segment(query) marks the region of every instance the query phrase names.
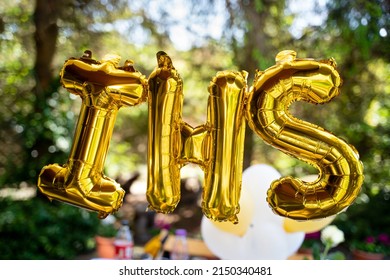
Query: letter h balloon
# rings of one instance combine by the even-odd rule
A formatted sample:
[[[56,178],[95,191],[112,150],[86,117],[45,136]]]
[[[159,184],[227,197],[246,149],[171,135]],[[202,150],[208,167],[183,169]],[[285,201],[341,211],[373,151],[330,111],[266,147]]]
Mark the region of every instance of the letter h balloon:
[[[123,203],[124,191],[117,182],[103,174],[104,163],[113,131],[117,112],[122,107],[139,105],[143,102],[148,102],[148,172],[146,196],[151,210],[163,213],[172,213],[180,200],[180,170],[185,164],[192,163],[199,165],[205,176],[202,197],[202,209],[205,216],[214,221],[238,222],[239,204],[243,165],[243,156],[246,125],[268,144],[286,154],[316,167],[319,172],[318,178],[313,182],[308,182],[289,176],[273,181],[265,197],[269,205],[276,214],[297,220],[318,219],[335,215],[353,203],[360,191],[363,180],[363,165],[355,148],[325,129],[292,116],[288,108],[295,100],[318,104],[329,102],[340,93],[341,80],[334,59],[325,60],[297,59],[294,51],[287,50],[277,54],[275,65],[263,71],[257,71],[253,85],[248,89],[246,71],[221,71],[210,81],[206,123],[193,127],[182,120],[183,94],[183,82],[170,57],[163,51],[157,52],[157,66],[147,79],[133,67],[132,60],[127,60],[123,66],[119,66],[120,56],[107,55],[100,61],[84,56],[66,60],[60,73],[61,83],[70,93],[81,96],[82,104],[68,161],[64,165],[52,164],[43,167],[38,179],[38,189],[50,199],[54,199],[96,212],[101,219],[117,211]]]

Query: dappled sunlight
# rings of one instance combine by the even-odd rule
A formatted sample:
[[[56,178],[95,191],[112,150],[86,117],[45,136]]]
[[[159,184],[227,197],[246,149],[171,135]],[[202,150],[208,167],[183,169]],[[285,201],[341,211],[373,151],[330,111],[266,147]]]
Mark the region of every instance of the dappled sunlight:
[[[388,26],[389,8],[387,1],[369,1],[315,0],[302,2],[297,0],[253,1],[152,1],[107,0],[101,1],[52,1],[49,6],[45,0],[1,1],[0,36],[0,96],[0,203],[6,210],[0,221],[0,234],[2,258],[29,259],[74,259],[76,254],[93,252],[93,239],[99,219],[95,213],[57,201],[50,202],[37,190],[38,178],[42,167],[50,163],[59,164],[46,177],[48,185],[64,184],[57,192],[63,195],[70,177],[77,178],[77,169],[62,177],[57,171],[75,163],[67,161],[72,150],[72,141],[77,135],[78,120],[83,101],[79,96],[91,89],[87,87],[72,95],[63,87],[59,76],[61,68],[70,58],[80,57],[86,49],[93,51],[93,59],[100,61],[106,53],[119,54],[121,66],[130,58],[134,63],[133,67],[147,79],[158,65],[156,53],[166,51],[175,63],[175,70],[183,81],[183,121],[194,127],[210,125],[207,116],[210,82],[220,71],[248,71],[248,90],[252,87],[255,73],[259,75],[275,64],[275,55],[284,50],[297,50],[300,57],[327,60],[335,57],[342,81],[341,94],[331,102],[319,106],[297,102],[290,107],[293,116],[321,127],[354,146],[364,167],[364,180],[361,192],[353,203],[333,221],[345,234],[344,251],[350,252],[353,243],[389,231],[390,226],[388,218],[390,193],[389,175],[390,165],[390,101],[388,40],[390,31]],[[93,164],[82,159],[75,164],[85,165],[94,175],[91,180],[100,176],[104,178],[93,190],[107,191],[104,174],[116,180],[125,193],[122,206],[112,215],[118,218],[124,217],[131,222],[137,244],[144,244],[165,226],[171,229],[182,227],[187,229],[190,235],[200,238],[200,222],[204,215],[201,208],[204,180],[204,169],[189,162],[180,168],[180,201],[171,213],[163,214],[152,211],[147,200],[148,176],[148,95],[141,103],[133,108],[122,108],[112,123],[112,140],[106,142],[104,150],[98,145],[93,147],[107,160],[94,169]],[[302,177],[308,174],[319,175],[316,167],[288,155],[264,143],[263,139],[254,135],[245,139],[244,168],[254,164],[269,164],[278,169],[283,176]],[[101,132],[92,118],[86,118],[86,124],[92,132]],[[123,98],[114,89],[112,95],[122,103]],[[112,102],[112,96],[100,100],[99,106],[106,101]],[[96,192],[94,199],[102,199],[102,192]],[[248,100],[246,95],[242,100],[246,109]],[[302,91],[311,87],[302,83]],[[81,185],[80,180],[74,179],[75,185]],[[313,196],[313,201],[317,203],[319,198]],[[104,132],[99,139],[106,139]],[[69,86],[74,89],[73,81]]]

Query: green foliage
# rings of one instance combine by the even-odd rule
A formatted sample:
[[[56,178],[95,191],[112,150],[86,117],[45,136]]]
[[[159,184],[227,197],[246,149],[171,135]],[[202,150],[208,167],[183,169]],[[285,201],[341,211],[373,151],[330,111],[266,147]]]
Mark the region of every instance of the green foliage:
[[[323,250],[323,247],[321,243],[317,242],[315,243],[313,243],[312,248],[313,259],[318,260],[320,260],[321,256],[321,250]]]
[[[114,225],[110,224],[108,224],[100,223],[97,231],[97,235],[105,237],[115,237],[115,234],[116,236],[118,230]]]
[[[389,237],[387,234],[383,233],[377,236],[369,236],[367,237],[363,240],[353,240],[353,242],[351,242],[351,248],[354,249],[363,251],[371,253],[378,253],[383,254],[387,256],[390,256],[390,244]]]
[[[347,209],[347,211],[338,215],[334,222],[345,234],[346,242],[349,247],[353,247],[357,243],[364,241],[369,236],[376,236],[382,233],[386,233],[390,232],[390,218],[388,214],[389,205],[388,202],[388,194],[382,189],[378,194],[372,195],[362,194],[356,202]]]
[[[44,259],[73,259],[78,255],[90,251],[94,246],[93,238],[96,232],[99,221],[95,213],[90,212],[65,204],[55,202],[51,203],[38,197],[31,199],[22,201],[18,201],[7,199],[0,199],[0,208],[4,209],[0,218],[0,245],[1,259],[13,259],[17,260],[22,259],[29,260]]]
[[[272,65],[275,54],[282,49],[295,49],[299,57],[336,58],[343,83],[340,96],[328,104],[315,107],[311,104],[292,104],[293,115],[322,127],[345,139],[357,149],[363,162],[365,179],[362,192],[355,203],[337,217],[335,224],[344,231],[347,243],[384,232],[390,232],[390,219],[388,214],[390,194],[389,174],[390,166],[390,97],[389,76],[390,44],[389,7],[386,0],[358,1],[341,0],[327,1],[327,19],[322,26],[308,26],[300,39],[294,39],[288,30],[294,17],[285,13],[286,1],[225,1],[226,7],[212,5],[213,1],[190,1],[191,13],[185,23],[170,16],[170,6],[148,1],[140,1],[136,6],[129,6],[126,0],[91,1],[79,0],[52,2],[59,13],[57,23],[59,31],[54,59],[50,65],[39,65],[55,71],[49,87],[38,95],[35,71],[34,5],[34,1],[21,0],[0,2],[0,94],[2,99],[0,109],[0,187],[15,187],[25,182],[34,187],[40,168],[49,163],[65,163],[72,139],[80,103],[79,97],[70,96],[60,85],[57,74],[66,58],[79,55],[88,47],[98,59],[110,51],[134,60],[136,68],[147,76],[156,65],[155,53],[160,50],[168,51],[184,81],[185,94],[183,116],[192,126],[205,122],[208,83],[217,71],[228,69],[249,71],[249,84],[255,68],[262,70]],[[35,199],[27,201],[0,201],[6,215],[0,216],[0,229],[2,258],[70,258],[89,246],[86,236],[90,236],[96,220],[95,216],[70,206]],[[107,175],[113,177],[143,167],[147,161],[147,105],[120,110],[106,162]],[[252,163],[265,163],[276,167],[283,175],[302,176],[319,172],[306,164],[289,157],[269,146],[256,136],[253,140],[256,148],[248,153]],[[174,27],[183,24],[196,35],[197,31],[195,23],[200,22],[205,26],[215,20],[217,13],[225,16],[225,28],[220,39],[211,38],[203,32],[192,49],[185,52],[176,51],[168,40],[177,34],[168,34]]]
[[[106,237],[115,237],[119,229],[120,225],[121,224],[117,222],[118,218],[114,215],[110,215],[104,219],[99,221],[97,232],[96,234],[99,236]]]
[[[345,254],[343,252],[337,251],[336,252],[332,252],[328,254],[327,259],[330,260],[345,260],[346,258]]]
[[[0,172],[0,182],[6,185],[18,184],[18,182],[25,181],[31,184],[34,184],[41,168],[48,163],[55,162],[62,164],[66,162],[66,154],[69,150],[75,122],[74,115],[69,109],[71,102],[69,98],[69,94],[61,90],[58,79],[53,82],[53,87],[51,91],[46,94],[46,99],[42,100],[30,93],[29,99],[31,99],[30,106],[24,106],[26,99],[19,99],[14,102],[13,107],[7,107],[3,109],[7,114],[9,110],[13,110],[11,117],[0,124],[3,129],[4,137],[1,142],[7,145],[0,147],[5,157],[0,157],[0,161],[6,170],[13,172]],[[18,157],[11,156],[17,152]],[[18,151],[14,150],[18,147]]]

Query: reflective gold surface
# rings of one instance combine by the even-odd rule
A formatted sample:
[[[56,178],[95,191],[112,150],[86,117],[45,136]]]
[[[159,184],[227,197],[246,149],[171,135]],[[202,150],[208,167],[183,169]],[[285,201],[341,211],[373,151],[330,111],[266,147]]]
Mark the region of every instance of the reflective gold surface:
[[[183,99],[182,86],[182,81],[179,75],[173,66],[170,58],[165,53],[161,52],[157,54],[158,66],[149,76],[148,115],[148,181],[146,197],[149,203],[149,208],[158,212],[169,213],[173,211],[180,200],[180,166],[178,161],[181,150],[181,136],[180,129]]]
[[[180,168],[187,163],[198,163],[205,173],[205,184],[203,190],[202,208],[205,215],[212,220],[237,222],[236,215],[239,211],[239,202],[240,195],[245,127],[244,110],[244,101],[246,90],[246,73],[229,71],[219,72],[209,85],[209,98],[207,123],[194,128],[190,125],[182,121],[183,91],[182,80],[174,67],[170,58],[167,54],[160,52],[157,56],[158,66],[149,77],[149,117],[148,160],[148,177],[147,198],[149,202],[149,208],[158,212],[169,213],[173,211],[180,200]]]
[[[298,220],[315,219],[331,216],[336,214],[352,203],[359,194],[363,180],[363,166],[355,149],[343,140],[322,128],[314,124],[293,117],[288,110],[291,103],[295,101],[304,101],[316,104],[329,102],[338,95],[341,82],[334,60],[318,61],[307,59],[296,59],[294,51],[285,51],[278,54],[276,65],[257,75],[248,99],[247,116],[249,125],[265,142],[287,154],[297,158],[316,167],[320,172],[317,180],[313,182],[306,182],[290,176],[282,178],[273,182],[267,194],[269,204],[277,214]]]
[[[205,185],[203,191],[203,197],[202,206],[204,214],[209,218],[220,221],[228,220],[234,223],[239,222],[236,215],[239,211],[239,204],[243,165],[243,159],[245,132],[246,127],[244,110],[246,89],[246,84],[247,72],[222,71],[217,73],[210,84],[209,89],[210,95],[208,105],[207,125],[210,132],[209,141],[207,145],[205,160],[206,165],[205,170]]]
[[[285,153],[314,166],[319,170],[319,177],[312,182],[287,176],[273,182],[267,194],[267,201],[275,213],[296,220],[314,220],[333,216],[351,204],[359,194],[363,180],[363,166],[354,147],[319,126],[296,118],[289,113],[289,106],[296,101],[304,101],[316,104],[326,103],[338,95],[341,82],[334,60],[296,59],[295,51],[281,51],[276,58],[276,65],[264,71],[258,71],[251,89],[247,89],[247,72],[223,71],[217,73],[210,83],[207,110],[207,122],[194,128],[182,120],[183,94],[183,83],[169,56],[160,50],[157,54],[157,66],[147,79],[135,69],[131,60],[127,60],[123,66],[119,67],[120,56],[107,55],[100,61],[94,60],[87,51],[81,58],[71,58],[66,61],[61,71],[61,82],[68,91],[81,97],[82,105],[68,161],[65,165],[51,164],[43,168],[38,179],[38,189],[48,197],[97,212],[101,218],[118,210],[122,203],[124,192],[116,182],[103,174],[103,169],[118,110],[123,106],[134,106],[147,100],[149,112],[148,127],[148,177],[146,195],[151,210],[166,213],[174,211],[180,200],[180,168],[189,163],[199,164],[205,175],[202,199],[202,209],[205,216],[216,222],[229,221],[235,224],[238,219],[243,163],[244,141],[246,122],[267,143]],[[250,223],[244,223],[235,234],[241,235]],[[285,223],[288,230],[295,231],[297,227],[294,223]],[[221,224],[221,228],[232,229]],[[316,223],[307,226],[318,227]]]
[[[123,106],[133,106],[139,104],[145,99],[147,86],[146,80],[142,74],[135,71],[131,72],[119,68],[117,64],[120,58],[116,56],[109,56],[101,62],[93,61],[86,61],[81,58],[77,59],[70,59],[65,62],[60,74],[62,84],[68,91],[81,97],[82,104],[74,136],[73,144],[67,163],[63,165],[51,164],[43,167],[38,179],[38,189],[51,200],[54,199],[90,210],[98,212],[101,219],[118,210],[122,203],[124,191],[117,182],[103,175],[103,169],[118,110]]]

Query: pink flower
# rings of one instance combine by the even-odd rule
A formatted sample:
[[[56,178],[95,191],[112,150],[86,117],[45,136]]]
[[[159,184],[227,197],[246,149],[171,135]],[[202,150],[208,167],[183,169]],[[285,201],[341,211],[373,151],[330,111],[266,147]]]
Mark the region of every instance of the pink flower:
[[[375,243],[376,241],[375,237],[371,236],[367,236],[369,237],[366,237],[365,242],[370,243]]]
[[[305,238],[310,239],[320,239],[321,235],[321,232],[319,231],[311,233],[306,233],[305,236]]]
[[[389,235],[388,235],[384,233],[378,235],[378,240],[379,242],[384,244],[386,245],[390,245],[390,240]]]

